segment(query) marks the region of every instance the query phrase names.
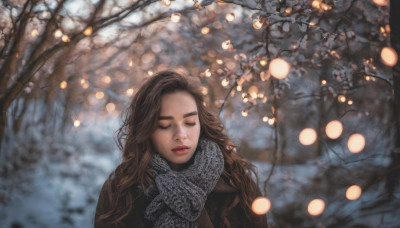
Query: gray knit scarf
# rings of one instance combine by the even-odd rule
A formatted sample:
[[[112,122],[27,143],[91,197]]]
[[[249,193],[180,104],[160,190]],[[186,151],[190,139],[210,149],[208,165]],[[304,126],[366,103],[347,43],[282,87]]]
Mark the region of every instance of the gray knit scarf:
[[[166,160],[157,154],[153,158],[151,164],[155,171],[154,184],[145,191],[145,194],[151,202],[146,209],[145,214],[146,219],[151,220],[156,228],[163,227],[186,228],[197,227],[197,221],[204,207],[208,195],[214,188],[219,179],[224,167],[224,163],[223,156],[218,144],[209,140],[199,140],[199,145],[194,155],[194,161],[189,167],[180,171],[175,171],[171,170]]]

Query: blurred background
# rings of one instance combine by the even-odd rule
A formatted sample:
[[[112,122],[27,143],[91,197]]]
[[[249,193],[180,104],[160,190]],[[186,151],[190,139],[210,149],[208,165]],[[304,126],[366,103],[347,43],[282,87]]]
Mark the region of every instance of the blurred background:
[[[398,184],[400,163],[400,90],[398,54],[400,41],[400,1],[391,0],[164,0],[12,0],[0,2],[0,227],[92,227],[97,200],[102,184],[122,159],[114,138],[121,123],[121,116],[143,80],[162,70],[171,69],[194,78],[200,82],[202,91],[207,97],[205,105],[223,121],[230,139],[238,146],[238,152],[256,165],[263,195],[267,198],[259,209],[267,215],[270,227],[399,227],[400,204]]]

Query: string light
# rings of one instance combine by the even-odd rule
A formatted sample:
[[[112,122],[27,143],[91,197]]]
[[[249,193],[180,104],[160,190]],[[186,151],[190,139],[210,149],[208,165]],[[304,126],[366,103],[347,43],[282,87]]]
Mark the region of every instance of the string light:
[[[94,29],[90,26],[86,28],[83,33],[84,35],[89,36],[92,34],[93,30]]]
[[[73,125],[74,123],[74,127],[79,127],[81,123],[80,122],[79,120],[74,120]]]
[[[313,216],[317,216],[323,213],[323,212],[325,208],[325,202],[321,199],[315,199],[311,201],[310,202],[307,209],[309,214]]]
[[[354,153],[358,153],[360,152],[364,149],[365,145],[365,137],[361,134],[358,133],[354,134],[349,137],[347,145],[350,152]]]
[[[216,62],[217,64],[222,65],[223,64],[223,60],[221,59],[217,59]]]
[[[132,88],[128,88],[130,89],[127,89],[126,93],[128,96],[132,96],[134,92],[134,89]]]
[[[232,41],[228,40],[223,42],[222,43],[221,45],[224,50],[229,49],[231,46],[231,42]]]
[[[391,67],[395,66],[398,60],[398,56],[396,52],[393,48],[389,47],[383,47],[381,51],[381,59],[384,64]]]
[[[62,38],[61,38],[63,42],[70,42],[70,39],[68,35],[63,35]]]
[[[389,0],[372,0],[376,5],[381,6],[387,6],[389,2]]]
[[[332,120],[334,121],[329,122],[326,127],[325,130],[327,136],[331,139],[335,139],[339,138],[342,133],[343,129],[343,126],[341,122],[337,120]]]
[[[327,81],[326,80],[322,80],[321,83],[322,85],[326,85]]]
[[[313,144],[316,140],[317,139],[317,135],[315,130],[311,128],[306,128],[302,130],[299,135],[299,140],[301,144],[305,145],[309,145]]]
[[[241,111],[241,115],[244,117],[247,117],[248,115],[249,110],[246,109]]]
[[[208,27],[204,27],[201,29],[201,33],[204,34],[208,34],[210,30]]]
[[[253,28],[257,30],[262,28],[263,24],[263,22],[261,18],[258,18],[254,20],[253,24]]]
[[[264,122],[268,122],[269,118],[267,116],[263,116],[262,121]]]
[[[228,13],[227,15],[226,13],[225,19],[229,22],[231,22],[235,20],[235,15],[232,13]]]
[[[212,74],[211,73],[210,69],[206,69],[205,73],[204,71],[206,77],[211,77]]]
[[[261,66],[266,66],[267,65],[267,61],[263,59],[259,61],[259,62]]]
[[[62,81],[60,84],[60,88],[63,89],[65,89],[67,86],[67,82],[66,81]]]
[[[33,29],[31,32],[31,36],[34,37],[38,36],[39,35],[39,31],[37,29]]]
[[[353,185],[349,187],[346,191],[346,198],[349,200],[354,200],[358,199],[361,195],[362,194],[362,190],[360,186],[356,185]]]
[[[253,212],[258,215],[262,215],[267,213],[270,210],[271,204],[269,199],[265,197],[257,197],[253,202],[251,207]]]
[[[132,67],[133,65],[133,60],[132,59],[130,60],[128,65],[130,66],[128,67]]]
[[[221,81],[221,85],[225,87],[229,85],[229,80],[226,78],[225,78]]]
[[[346,97],[343,95],[339,95],[338,97],[338,101],[342,103],[344,103],[346,101]]]
[[[236,89],[238,92],[242,91],[242,86],[241,85],[237,85]]]
[[[61,37],[62,37],[63,34],[61,29],[56,29],[54,33],[54,37],[57,39]]]
[[[150,76],[152,76],[154,74],[152,70],[148,70],[147,74]]]
[[[352,105],[353,104],[353,100],[349,99],[347,103],[349,104],[347,105]]]
[[[202,88],[201,86],[201,91],[203,95],[207,95],[208,93],[209,92],[207,87],[203,86]]]
[[[272,76],[278,79],[282,79],[286,78],[290,70],[290,64],[283,59],[281,58],[276,58],[271,61],[269,66],[269,70]]]
[[[162,0],[162,4],[165,6],[169,7],[172,3],[172,1],[168,0]]]
[[[82,86],[82,88],[87,89],[88,88],[90,84],[89,83],[86,79],[81,79],[81,82],[80,82]]]
[[[275,119],[274,118],[270,118],[269,120],[268,118],[268,123],[269,125],[273,125],[275,123]]]
[[[178,23],[180,21],[181,17],[180,13],[175,13],[171,14],[171,21],[175,23]]]
[[[371,77],[367,75],[366,77],[365,75],[365,79],[368,81],[372,80],[371,79]]]

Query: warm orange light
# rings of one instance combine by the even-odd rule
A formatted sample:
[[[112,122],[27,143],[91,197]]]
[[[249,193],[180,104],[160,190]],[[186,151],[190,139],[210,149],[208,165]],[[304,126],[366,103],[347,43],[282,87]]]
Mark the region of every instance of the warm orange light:
[[[39,31],[37,29],[33,29],[31,32],[31,36],[34,37],[38,36],[39,35]]]
[[[242,110],[241,114],[243,117],[247,117],[248,115],[249,110],[245,109],[247,110]]]
[[[207,95],[208,93],[209,92],[207,87],[203,86],[202,88],[201,86],[201,91],[203,95]]]
[[[315,130],[311,128],[305,128],[300,132],[299,139],[300,143],[304,145],[309,145],[313,144],[316,140],[317,139],[317,135]]]
[[[389,47],[383,47],[381,51],[381,59],[384,64],[391,67],[395,66],[398,60],[398,56],[396,52],[393,48]]]
[[[231,22],[235,20],[235,15],[233,13],[230,13],[226,14],[226,15],[225,19],[229,22]]]
[[[353,100],[351,100],[349,99],[347,103],[349,104],[347,105],[352,105],[353,104]]]
[[[242,86],[240,85],[239,84],[236,88],[236,90],[240,92],[241,90],[242,92]]]
[[[54,36],[55,38],[59,38],[62,37],[63,34],[61,29],[57,29],[56,31],[55,29]]]
[[[86,28],[83,33],[85,34],[83,35],[90,36],[92,34],[93,30],[94,29],[90,26]]]
[[[271,205],[270,200],[264,197],[258,197],[253,201],[252,206],[252,210],[255,214],[260,215],[266,214],[270,209]]]
[[[389,0],[372,0],[376,5],[381,6],[387,6],[389,2]]]
[[[273,125],[275,123],[275,119],[274,118],[270,118],[269,120],[268,118],[268,123],[269,125]]]
[[[347,145],[350,152],[354,153],[358,153],[360,152],[364,149],[365,145],[365,137],[361,134],[358,133],[354,134],[349,137]]]
[[[69,42],[70,40],[69,36],[67,35],[63,35],[61,39],[62,39],[63,42]]]
[[[62,81],[60,84],[60,88],[63,89],[65,89],[67,86],[67,82],[66,81]]]
[[[322,80],[321,83],[322,85],[326,85],[327,81],[326,83],[326,80]]]
[[[267,116],[263,116],[262,121],[264,122],[268,122],[269,118]]]
[[[222,59],[218,59],[216,60],[217,64],[222,65],[223,64],[223,60]]]
[[[221,85],[225,87],[229,85],[229,80],[225,78],[221,81]]]
[[[349,200],[354,200],[358,199],[361,195],[362,194],[362,190],[360,186],[356,185],[353,185],[349,187],[346,192],[346,198]]]
[[[311,201],[310,202],[308,205],[308,213],[313,216],[317,216],[323,213],[323,212],[325,208],[325,204],[323,200],[321,199],[315,199]]]
[[[210,69],[207,69],[205,72],[205,76],[207,77],[211,77],[212,74],[211,73]]]
[[[276,58],[271,61],[269,66],[269,70],[272,76],[273,76],[278,79],[282,79],[286,78],[290,70],[290,64],[283,59],[281,58]]]
[[[259,19],[256,19],[253,23],[253,24],[254,29],[258,29],[257,30],[262,28],[263,24]]]
[[[342,103],[344,103],[346,101],[346,97],[343,95],[339,95],[338,97],[338,101]]]
[[[259,61],[259,62],[261,66],[266,66],[267,65],[267,61],[263,59]]]
[[[339,138],[342,133],[343,129],[343,126],[341,122],[337,120],[332,120],[334,121],[329,122],[326,127],[325,130],[327,136],[332,139],[336,139]]]
[[[111,77],[107,75],[102,77],[102,81],[107,84],[109,84],[111,81]]]
[[[204,27],[201,29],[201,33],[204,34],[208,34],[210,30],[208,27]]]

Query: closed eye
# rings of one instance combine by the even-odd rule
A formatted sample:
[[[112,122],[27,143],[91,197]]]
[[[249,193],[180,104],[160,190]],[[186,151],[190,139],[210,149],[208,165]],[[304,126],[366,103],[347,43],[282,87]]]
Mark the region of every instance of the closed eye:
[[[158,126],[159,128],[164,130],[169,128],[171,125],[165,126],[158,125],[160,126]]]
[[[185,123],[186,125],[191,126],[195,126],[196,124],[196,122],[191,122],[189,123]]]

